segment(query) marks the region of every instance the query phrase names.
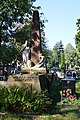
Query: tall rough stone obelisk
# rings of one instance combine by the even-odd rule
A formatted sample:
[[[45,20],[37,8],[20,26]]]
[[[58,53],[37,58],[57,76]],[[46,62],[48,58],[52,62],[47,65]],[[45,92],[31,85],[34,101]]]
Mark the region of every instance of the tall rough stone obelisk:
[[[31,46],[30,51],[31,49],[30,54],[30,58],[32,65],[32,67],[36,68],[40,68],[44,66],[44,61],[43,60],[44,56],[42,54],[41,41],[40,27],[40,23],[39,14],[38,10],[34,10],[33,13],[32,26],[32,37]]]
[[[26,66],[23,66],[22,71],[24,70],[27,71],[32,70],[32,71],[36,70],[34,71],[39,70],[37,71],[41,70],[39,71],[43,72],[41,71],[46,72],[46,70],[44,60],[44,56],[42,54],[41,39],[40,23],[39,13],[37,9],[36,8],[33,12],[32,23],[31,38],[30,46],[29,50],[28,47],[25,47],[26,49],[27,50],[23,51],[23,58],[26,58],[22,60],[24,60],[24,65]],[[26,42],[25,45],[26,46]]]

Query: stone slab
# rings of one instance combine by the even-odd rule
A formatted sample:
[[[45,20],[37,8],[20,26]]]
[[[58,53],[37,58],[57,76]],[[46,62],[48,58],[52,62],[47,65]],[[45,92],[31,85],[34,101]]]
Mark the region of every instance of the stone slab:
[[[7,87],[7,86],[11,86],[14,85],[19,87],[24,86],[29,87],[31,91],[32,90],[37,90],[37,91],[41,90],[40,79],[39,81],[39,76],[34,74],[25,74],[19,75],[21,74],[17,74],[15,75],[11,75],[9,76],[7,81],[0,81],[0,85],[3,85]]]
[[[14,74],[16,75],[11,75],[9,76],[7,81],[0,81],[0,85],[3,85],[7,87],[8,86],[13,86],[11,85],[18,86],[19,87],[24,86],[28,87],[31,91],[36,90],[38,91],[48,89],[48,81],[45,74],[41,74],[37,75],[33,74]]]

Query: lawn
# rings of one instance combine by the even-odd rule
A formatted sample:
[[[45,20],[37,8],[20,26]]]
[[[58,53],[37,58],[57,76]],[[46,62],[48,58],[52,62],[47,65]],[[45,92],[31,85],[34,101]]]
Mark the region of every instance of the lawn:
[[[7,113],[4,115],[0,115],[0,120],[80,120],[80,109],[78,108],[62,108],[61,106],[57,106],[54,110],[53,108],[52,114],[40,115],[42,116],[36,115],[32,115],[28,116],[27,114],[27,116],[25,115],[21,116],[23,115],[18,115]]]

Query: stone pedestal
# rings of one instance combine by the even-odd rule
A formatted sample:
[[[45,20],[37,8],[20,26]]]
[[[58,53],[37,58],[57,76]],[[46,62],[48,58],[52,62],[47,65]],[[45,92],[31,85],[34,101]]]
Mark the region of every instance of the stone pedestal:
[[[34,90],[40,91],[41,90],[48,90],[48,80],[46,76],[46,69],[45,68],[41,68],[31,69],[27,68],[29,69],[23,69],[21,72],[21,74],[16,74],[8,76],[8,80],[6,81],[0,81],[0,85],[3,85],[7,87],[8,86],[14,86],[12,85],[17,86],[19,87],[24,86],[29,88],[31,92]]]
[[[34,90],[41,90],[39,79],[39,76],[37,76],[34,74],[25,74],[19,75],[21,74],[15,74],[17,75],[9,76],[8,81],[7,80],[8,85],[13,85],[17,86],[21,87],[19,86],[24,86],[28,87],[31,91]]]
[[[37,74],[35,75],[42,74],[46,74],[46,68],[40,67],[42,68],[38,68],[33,67],[29,68],[23,68],[21,71],[22,74]]]

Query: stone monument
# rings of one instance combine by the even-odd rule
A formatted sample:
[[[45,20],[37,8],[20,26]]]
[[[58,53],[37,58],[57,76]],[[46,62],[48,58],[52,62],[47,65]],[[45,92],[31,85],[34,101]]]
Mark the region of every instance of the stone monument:
[[[40,90],[40,89],[43,90],[47,89],[47,81],[46,74],[45,76],[46,70],[44,60],[44,56],[42,54],[41,41],[40,26],[39,14],[38,10],[34,10],[33,13],[32,25],[31,38],[30,47],[27,46],[27,41],[25,42],[24,47],[25,48],[22,55],[23,57],[23,65],[21,73],[22,73],[22,78],[25,79],[21,81],[26,81],[24,82],[29,83],[29,81],[32,87],[32,91],[33,89]],[[20,77],[19,78],[20,80]]]
[[[22,50],[22,55],[23,61],[21,69],[21,74],[14,74],[8,77],[8,79],[7,83],[5,83],[6,86],[10,85],[23,86],[27,86],[29,87],[31,91],[35,89],[36,90],[44,90],[48,88],[47,85],[48,87],[48,82],[45,72],[46,74],[46,70],[44,62],[44,56],[42,55],[41,40],[40,29],[39,14],[38,10],[34,10],[33,13],[32,25],[31,38],[31,44],[29,48],[27,45],[27,41],[25,41],[25,45],[24,43]],[[4,82],[0,83],[3,84],[3,83]]]
[[[39,14],[38,10],[34,10],[33,13],[32,25],[31,38],[31,44],[29,49],[28,46],[26,50],[26,48],[27,44],[25,42],[25,48],[23,52],[23,63],[24,63],[22,68],[22,72],[33,71],[31,72],[37,71],[42,72],[46,72],[44,61],[44,56],[42,55],[41,40],[40,27]]]

